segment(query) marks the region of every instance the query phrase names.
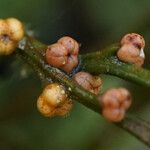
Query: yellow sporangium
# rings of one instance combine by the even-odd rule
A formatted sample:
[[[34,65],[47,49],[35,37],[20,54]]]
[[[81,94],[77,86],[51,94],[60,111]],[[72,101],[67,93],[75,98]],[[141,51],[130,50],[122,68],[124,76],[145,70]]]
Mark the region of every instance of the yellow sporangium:
[[[17,45],[18,42],[23,38],[24,34],[24,27],[22,23],[17,19],[13,18],[10,18],[6,19],[0,19],[0,55],[8,55],[12,53],[15,49]]]
[[[37,107],[38,109],[41,113],[42,114],[47,117],[62,116],[64,116],[68,114],[72,107],[72,102],[69,98],[63,86],[56,83],[52,83],[47,86],[46,87],[43,91],[43,92],[38,99],[37,103]]]

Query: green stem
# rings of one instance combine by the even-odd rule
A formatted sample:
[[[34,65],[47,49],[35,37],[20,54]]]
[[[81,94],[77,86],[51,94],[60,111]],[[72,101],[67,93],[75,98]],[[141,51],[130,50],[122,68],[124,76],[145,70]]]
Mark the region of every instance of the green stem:
[[[44,57],[45,45],[41,44],[37,41],[30,39],[26,38],[25,40],[20,43],[19,48],[16,53],[26,62],[30,64],[39,74],[41,77],[41,73],[45,80],[52,80],[53,82],[57,82],[64,85],[68,90],[73,99],[81,103],[85,106],[94,111],[100,114],[100,106],[97,100],[97,99],[96,95],[92,94],[89,92],[85,90],[78,85],[64,73],[58,69],[50,66],[45,63]],[[126,116],[126,117],[122,122],[117,124],[120,127],[126,130],[136,137],[142,142],[149,146],[150,146],[150,127],[141,120],[139,120],[135,117],[133,118],[129,116]],[[112,53],[108,54],[107,52],[108,56]]]
[[[23,59],[31,65],[32,65],[34,69],[38,72],[40,72],[40,76],[42,75],[47,80],[53,80],[53,82],[58,82],[65,85],[66,88],[70,90],[71,95],[76,96],[79,98],[78,101],[86,106],[91,108],[92,107],[93,109],[98,111],[101,108],[97,109],[97,107],[98,103],[96,99],[95,101],[95,97],[92,93],[88,92],[82,88],[72,80],[64,73],[58,69],[50,66],[46,64],[44,58],[42,53],[41,55],[41,51],[45,51],[45,45],[42,49],[41,45],[39,45],[39,42],[31,39],[27,39],[25,43],[25,41],[21,43],[21,46],[18,47],[21,49],[18,49],[17,54]],[[24,46],[23,48],[22,44],[23,45],[22,43],[26,44]],[[87,98],[88,96],[88,100]]]
[[[134,65],[121,62],[115,55],[119,47],[118,45],[111,45],[113,46],[109,47],[101,52],[99,52],[89,53],[81,56],[82,63],[81,64],[81,68],[84,70],[93,74],[99,74],[101,73],[114,75],[137,84],[143,85],[149,87],[150,87],[150,71]]]
[[[143,119],[135,117],[134,115],[134,117],[130,116],[126,116],[126,117],[123,121],[118,124],[119,125],[130,133],[137,137],[139,140],[144,139],[144,143],[150,147],[150,123],[143,120]]]

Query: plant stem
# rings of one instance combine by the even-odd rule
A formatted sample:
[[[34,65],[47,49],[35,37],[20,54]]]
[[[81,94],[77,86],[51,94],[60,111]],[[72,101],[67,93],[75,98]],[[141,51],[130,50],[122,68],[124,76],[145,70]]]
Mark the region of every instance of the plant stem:
[[[150,147],[150,123],[143,120],[143,119],[131,116],[126,116],[126,117],[123,121],[118,124],[119,125],[130,133],[137,137],[139,140],[143,139],[143,142]]]
[[[84,70],[93,74],[101,74],[99,73],[109,74],[117,76],[126,80],[133,81],[131,82],[149,87],[150,87],[150,71],[134,65],[121,62],[115,55],[116,55],[116,51],[118,50],[119,46],[117,45],[113,45],[109,47],[101,52],[99,52],[89,53],[81,56],[81,60],[82,60],[81,66],[82,70]]]
[[[96,95],[93,94],[85,90],[74,82],[73,80],[69,78],[70,77],[58,69],[50,66],[46,64],[44,57],[45,47],[46,46],[37,41],[33,39],[26,38],[24,41],[20,42],[19,48],[16,53],[26,62],[30,64],[39,74],[40,77],[42,75],[45,80],[49,80],[55,82],[57,82],[64,85],[69,92],[72,98],[77,101],[81,103],[85,106],[94,111],[100,114],[100,106],[98,101]],[[126,117],[122,122],[117,124],[120,127],[126,130],[136,137],[142,142],[149,146],[150,146],[150,127],[148,123],[147,124],[142,120],[135,117],[133,118],[129,116],[126,116]],[[103,54],[107,54],[104,56],[109,56],[113,53],[108,52],[110,53],[100,53]],[[89,55],[88,59],[90,60],[90,56],[92,60],[92,58],[93,57],[88,54]],[[84,55],[84,60],[82,63],[86,60]],[[114,50],[113,48],[111,52]],[[81,66],[83,67],[83,63]],[[86,68],[84,65],[84,69]],[[103,58],[103,56],[100,57]],[[98,51],[97,54],[99,53]]]

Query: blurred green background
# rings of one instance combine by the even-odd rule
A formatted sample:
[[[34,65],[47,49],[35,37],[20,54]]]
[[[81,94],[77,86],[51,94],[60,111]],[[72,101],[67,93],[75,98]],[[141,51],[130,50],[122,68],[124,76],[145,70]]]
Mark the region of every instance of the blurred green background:
[[[42,89],[42,83],[34,72],[20,60],[16,60],[16,57],[11,57],[0,57],[0,150],[128,150],[146,150],[150,149],[141,143],[129,134],[104,120],[102,117],[81,105],[76,102],[72,111],[69,117],[65,118],[53,118],[51,119],[42,117],[36,108],[36,100]],[[0,0],[0,18],[14,17],[18,18],[24,22],[28,28],[35,31],[35,35],[42,41],[49,44],[54,42],[64,35],[68,35],[73,37],[82,44],[81,53],[85,53],[88,51],[97,50],[117,41],[126,33],[131,32],[137,32],[141,34],[145,37],[146,43],[145,54],[146,52],[146,59],[144,67],[150,68],[150,0],[128,0],[124,1],[118,0],[52,0]],[[141,117],[150,122],[150,102],[149,89],[129,83],[116,77],[102,75],[104,85],[104,89],[114,86],[124,86],[130,89],[133,94],[134,100],[133,105],[130,111],[133,115]]]

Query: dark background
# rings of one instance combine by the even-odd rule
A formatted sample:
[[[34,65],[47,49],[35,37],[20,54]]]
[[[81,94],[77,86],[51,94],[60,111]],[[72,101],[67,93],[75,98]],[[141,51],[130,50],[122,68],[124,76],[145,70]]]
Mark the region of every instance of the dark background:
[[[42,90],[42,83],[34,72],[20,60],[16,60],[16,57],[0,57],[0,150],[128,150],[146,150],[150,149],[141,143],[129,134],[104,120],[102,117],[81,105],[75,102],[74,107],[68,118],[53,118],[51,119],[42,117],[36,108],[36,101]],[[122,36],[129,32],[136,32],[144,36],[146,43],[145,54],[146,52],[145,68],[150,68],[150,0],[128,0],[124,1],[120,0],[41,0],[0,0],[0,18],[14,17],[18,18],[24,22],[28,29],[33,30],[38,39],[48,44],[55,42],[62,36],[67,35],[74,37],[82,45],[81,49],[81,53],[85,53],[88,51],[92,51],[100,49],[110,44],[119,42]],[[129,83],[116,77],[102,75],[104,85],[104,89],[111,87],[124,86],[131,90],[134,100],[132,107],[130,111],[133,115],[141,117],[146,120],[150,121],[150,102],[149,89]]]

